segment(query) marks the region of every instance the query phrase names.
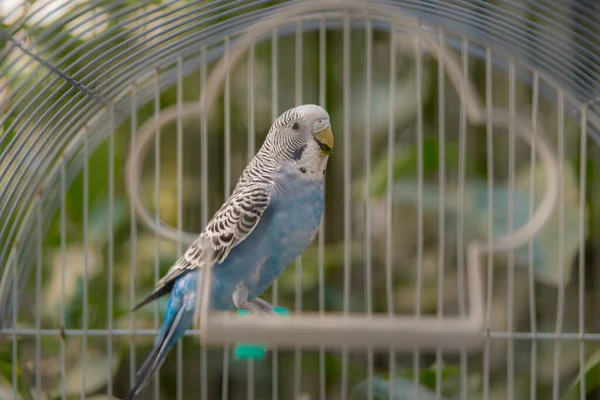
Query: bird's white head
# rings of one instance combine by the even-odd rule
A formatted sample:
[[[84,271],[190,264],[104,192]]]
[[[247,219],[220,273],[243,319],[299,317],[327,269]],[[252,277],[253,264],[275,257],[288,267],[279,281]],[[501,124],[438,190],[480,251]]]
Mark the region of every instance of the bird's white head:
[[[275,120],[268,134],[265,142],[276,157],[283,162],[287,162],[301,173],[309,177],[315,175],[323,175],[329,155],[333,153],[334,141],[329,115],[325,109],[317,105],[306,104],[288,110]]]

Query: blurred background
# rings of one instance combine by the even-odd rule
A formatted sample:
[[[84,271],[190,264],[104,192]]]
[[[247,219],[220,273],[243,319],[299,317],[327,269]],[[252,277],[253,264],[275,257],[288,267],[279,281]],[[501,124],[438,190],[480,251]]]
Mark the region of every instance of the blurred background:
[[[198,101],[214,67],[247,28],[288,2],[258,1],[0,0],[0,236],[1,244],[0,395],[1,399],[123,398],[153,343],[168,297],[130,314],[130,308],[147,294],[188,245],[162,238],[139,219],[125,186],[124,171],[139,129],[169,109]],[[504,236],[527,223],[544,192],[543,170],[515,124],[474,125],[468,120],[459,90],[452,85],[434,51],[389,21],[367,18],[367,14],[332,11],[307,15],[276,27],[252,46],[228,77],[207,122],[195,115],[160,125],[141,160],[140,197],[155,220],[191,233],[199,232],[227,196],[278,114],[300,103],[323,104],[330,114],[337,145],[326,174],[326,206],[323,228],[318,239],[262,298],[291,310],[450,316],[466,314],[465,248],[472,239]],[[559,204],[545,228],[527,247],[486,260],[487,333],[484,349],[477,353],[340,351],[279,350],[256,362],[233,361],[231,349],[202,347],[194,335],[184,337],[140,399],[292,398],[297,399],[359,399],[387,397],[388,386],[394,385],[397,399],[428,398],[599,398],[600,372],[600,292],[597,177],[600,138],[595,121],[600,50],[599,4],[582,0],[422,1],[381,1],[421,20],[423,34],[442,44],[459,62],[462,74],[476,90],[482,107],[508,109],[541,130],[559,154],[562,181]]]

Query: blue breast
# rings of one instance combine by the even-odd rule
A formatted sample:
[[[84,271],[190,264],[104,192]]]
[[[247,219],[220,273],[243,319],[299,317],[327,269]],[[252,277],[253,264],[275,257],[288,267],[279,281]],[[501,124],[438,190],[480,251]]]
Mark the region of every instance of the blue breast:
[[[324,206],[323,182],[301,179],[291,174],[281,174],[277,179],[279,188],[272,197],[271,202],[257,226],[249,236],[232,250],[222,264],[216,264],[213,271],[212,300],[212,307],[219,310],[229,310],[236,309],[231,298],[238,283],[243,282],[249,292],[249,301],[261,295],[273,282],[310,244],[318,229]]]

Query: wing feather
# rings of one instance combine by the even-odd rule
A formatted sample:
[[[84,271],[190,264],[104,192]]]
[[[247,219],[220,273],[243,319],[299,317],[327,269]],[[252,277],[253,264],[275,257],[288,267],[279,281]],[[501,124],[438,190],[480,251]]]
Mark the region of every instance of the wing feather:
[[[183,274],[191,270],[205,266],[223,262],[231,250],[248,236],[255,229],[269,204],[271,197],[269,185],[264,182],[251,183],[245,182],[246,184],[236,189],[231,196],[216,213],[198,237],[168,272],[157,284],[153,292],[133,308],[134,311],[146,304],[170,292],[176,279]]]

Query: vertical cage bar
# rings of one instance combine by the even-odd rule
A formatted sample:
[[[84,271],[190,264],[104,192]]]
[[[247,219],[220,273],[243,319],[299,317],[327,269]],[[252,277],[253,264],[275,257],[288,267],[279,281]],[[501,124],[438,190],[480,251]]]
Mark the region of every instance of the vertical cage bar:
[[[134,203],[130,201],[130,278],[130,308],[135,307],[136,255],[137,230],[136,219],[136,213]],[[130,387],[134,386],[136,378],[136,357],[134,336],[135,332],[135,313],[130,313],[129,317],[130,331],[130,358],[129,373]],[[131,153],[130,157],[135,157],[134,150],[136,146],[137,118],[137,89],[135,84],[132,89],[131,98],[131,108],[130,149]]]
[[[43,238],[42,233],[42,206],[41,204],[43,195],[40,191],[36,197],[36,227],[35,231],[36,239],[36,274],[35,285],[36,289],[35,302],[36,306],[35,315],[35,327],[36,331],[35,340],[35,364],[34,368],[35,372],[35,386],[38,393],[41,393],[42,388],[41,371],[42,350],[41,335],[41,312],[42,280],[42,242]]]
[[[278,45],[278,28],[276,25],[273,29],[271,45],[272,46],[271,69],[271,97],[272,101],[271,106],[271,121],[275,121],[278,117],[279,109],[278,83],[279,81],[278,77],[279,75],[278,70],[279,66]],[[272,289],[272,305],[274,306],[278,305],[278,281],[277,279],[273,282]],[[273,348],[273,374],[277,373],[278,350]],[[278,381],[277,379],[273,379],[273,393],[274,399],[276,398]]]
[[[586,197],[587,171],[587,105],[580,108],[580,174],[579,183],[580,187],[579,208],[580,217],[579,226],[579,266],[578,314],[579,319],[578,324],[580,337],[583,339],[583,335],[585,332],[585,264],[586,259],[585,255],[585,224],[586,206],[585,201]],[[580,391],[580,399],[585,400],[586,394],[586,373],[585,366],[586,362],[585,355],[585,340],[579,340],[579,369]]]
[[[326,21],[325,17],[321,17],[319,31],[319,103],[322,107],[326,108]],[[325,228],[325,210],[322,215],[318,235],[318,266],[319,288],[318,286],[319,297],[318,301],[319,307],[319,312],[322,316],[325,310],[325,268],[324,264]],[[321,400],[326,400],[326,354],[325,349],[322,345],[319,350],[319,392]],[[324,192],[326,183],[324,181]]]
[[[393,205],[393,183],[394,179],[393,175],[395,136],[395,112],[396,72],[396,48],[395,39],[396,31],[395,26],[391,23],[390,30],[390,45],[389,49],[390,55],[389,63],[390,94],[388,114],[388,145],[387,178],[386,207],[388,220],[386,224],[385,261],[386,296],[388,317],[393,318],[394,314],[393,292],[392,253],[392,231]],[[396,374],[396,352],[394,348],[389,348],[389,376],[394,377]],[[394,385],[389,385],[388,389],[388,394],[389,398],[394,398],[395,394]]]
[[[109,111],[109,145],[108,196],[109,207],[108,212],[108,232],[107,255],[108,282],[107,297],[107,326],[108,330],[107,341],[108,365],[107,375],[108,379],[107,386],[107,397],[113,397],[113,373],[112,369],[113,361],[113,331],[114,283],[114,212],[115,190],[114,186],[115,172],[115,111],[113,106]]]
[[[536,399],[537,385],[537,339],[535,335],[537,332],[535,289],[535,263],[533,243],[533,237],[529,244],[528,260],[529,272],[528,276],[529,280],[529,301],[530,323],[530,329],[534,336],[531,340],[531,361],[530,372],[531,376],[530,381],[530,398]],[[532,107],[532,128],[534,132],[538,130],[539,80],[539,76],[536,70],[533,74]],[[535,180],[536,156],[535,145],[533,142],[531,146],[530,161],[531,166],[530,177],[530,187],[529,216],[533,215],[535,206]]]
[[[303,89],[302,85],[303,77],[303,46],[302,19],[299,19],[296,26],[295,39],[295,106],[298,106],[302,104],[303,94]]]
[[[65,329],[66,317],[65,295],[66,287],[66,217],[67,213],[66,208],[66,196],[67,186],[66,182],[67,178],[66,173],[66,161],[63,155],[60,170],[60,200],[61,204],[60,219],[60,242],[61,264],[61,313],[60,317],[61,329]],[[61,336],[60,347],[61,393],[61,398],[66,399],[66,344],[63,336]]]
[[[512,57],[509,60],[508,70],[509,74],[509,122],[508,175],[508,202],[507,206],[508,216],[508,234],[512,234],[515,228],[514,224],[515,180],[515,105],[516,101],[515,90],[515,63]],[[507,343],[507,398],[514,398],[514,362],[514,298],[515,262],[514,256],[514,252],[511,248],[508,252],[507,289],[507,332],[508,336]]]
[[[271,121],[274,121],[278,115],[278,68],[279,64],[278,53],[278,29],[276,25],[273,29],[271,41],[272,52],[271,57]],[[271,382],[272,400],[279,400],[279,376],[278,359],[279,353],[277,348],[272,348],[272,367]],[[277,279],[273,282],[272,289],[272,305],[275,306],[278,304],[278,281]]]
[[[438,82],[438,139],[439,159],[438,182],[440,200],[438,206],[438,284],[437,315],[438,319],[442,319],[444,314],[444,292],[445,270],[445,198],[446,176],[446,164],[445,149],[446,137],[445,96],[445,68],[442,55],[445,48],[445,43],[444,32],[440,29],[438,33],[439,48],[437,53],[438,55],[438,66],[437,70]],[[436,349],[436,400],[441,400],[442,392],[442,371],[443,354],[441,349]]]
[[[19,361],[18,354],[17,329],[18,297],[18,276],[17,272],[18,264],[17,256],[18,252],[14,243],[12,250],[10,259],[12,262],[12,332],[12,376],[13,396],[15,399],[19,399],[18,370]]]
[[[488,205],[487,228],[487,244],[490,248],[493,238],[493,215],[491,211],[494,209],[493,188],[494,190],[494,142],[492,117],[493,97],[492,89],[493,69],[492,70],[493,53],[491,47],[486,46],[485,72],[486,100],[486,131],[487,181]],[[490,332],[491,326],[493,284],[494,268],[493,257],[487,257],[487,280],[486,319],[485,324],[486,328],[486,332]],[[483,372],[483,398],[488,400],[490,392],[491,346],[491,339],[488,333],[486,337],[484,349]]]
[[[156,77],[154,100],[154,113],[156,126],[154,148],[154,183],[155,187],[154,194],[155,211],[154,216],[154,222],[156,226],[160,226],[160,200],[161,176],[160,178],[161,169],[160,134],[161,136],[159,119],[160,111],[160,71],[158,68],[155,73]],[[159,231],[155,229],[154,240],[154,283],[155,287],[160,277],[160,238]],[[155,373],[153,381],[154,399],[158,400],[160,389],[160,373]],[[154,301],[154,329],[158,330],[160,325],[159,306],[158,308],[159,301]]]
[[[183,228],[183,127],[182,118],[183,96],[183,79],[182,74],[183,60],[181,56],[177,58],[177,72],[176,100],[177,108],[176,139],[177,163],[176,167],[177,191],[177,229],[178,233],[177,248],[178,254],[182,254],[183,250],[182,242]],[[183,341],[179,340],[177,344],[177,399],[181,400],[183,397]]]
[[[417,253],[416,287],[415,300],[415,318],[419,319],[421,315],[422,292],[423,278],[422,274],[423,268],[423,181],[423,129],[422,68],[421,45],[420,39],[417,37],[414,44],[416,67],[416,111],[417,127],[416,131],[417,153]],[[420,350],[416,347],[413,353],[413,367],[414,389],[416,398],[419,398],[420,374]]]
[[[89,147],[88,129],[85,125],[83,139],[83,156],[84,160],[83,167],[83,233],[84,259],[83,288],[82,347],[82,357],[81,361],[83,366],[87,365],[87,341],[89,318],[88,286],[89,278],[89,196]],[[82,368],[82,387],[86,387],[86,368]],[[85,391],[81,391],[81,399],[85,399],[86,395]]]
[[[558,211],[558,255],[557,257],[560,262],[557,302],[556,335],[553,376],[553,399],[558,400],[560,397],[560,363],[561,353],[564,306],[565,294],[564,273],[565,267],[562,261],[564,258],[564,201],[564,138],[564,93],[562,89],[558,89],[557,98],[557,104],[558,118],[557,122],[558,128],[557,143],[559,170],[559,188]]]
[[[226,72],[224,94],[224,172],[224,177],[225,181],[224,188],[224,196],[226,200],[230,194],[231,184],[231,72],[228,60],[229,60],[230,44],[230,37],[226,36],[224,40],[224,56],[226,68]]]
[[[224,42],[224,59],[225,57],[227,67],[225,80],[224,99],[224,128],[225,144],[224,148],[225,170],[224,198],[227,199],[230,193],[231,166],[230,153],[231,149],[230,112],[230,75],[231,73],[228,60],[229,58],[229,52],[230,40],[229,36],[226,36]],[[223,349],[223,364],[221,397],[224,400],[228,399],[229,379],[229,346],[225,345]]]
[[[255,122],[255,79],[254,75],[255,53],[255,45],[252,43],[249,50],[248,69],[248,124],[249,128],[248,137],[248,162],[251,161],[256,151]]]
[[[461,44],[461,57],[463,73],[463,78],[460,89],[460,107],[459,130],[459,151],[458,174],[458,191],[457,256],[458,306],[459,316],[464,316],[466,311],[465,298],[465,289],[464,285],[465,281],[464,230],[464,199],[465,177],[465,165],[466,149],[467,131],[466,110],[464,98],[466,95],[466,82],[469,78],[468,61],[468,41],[466,37],[462,37]],[[467,393],[467,356],[465,351],[460,351],[461,389],[461,399],[466,399]]]
[[[254,92],[255,85],[254,80],[254,67],[255,47],[253,42],[249,48],[247,75],[248,81],[248,158],[248,163],[252,160],[255,150],[255,128],[254,103],[255,99]],[[247,400],[253,400],[255,395],[254,392],[254,382],[255,378],[254,367],[254,361],[250,358],[247,362]]]
[[[343,28],[343,108],[344,112],[343,119],[343,153],[344,173],[343,177],[344,197],[344,249],[343,266],[344,270],[343,293],[343,312],[346,316],[350,310],[351,269],[350,248],[350,241],[351,237],[350,226],[351,222],[350,217],[350,207],[351,163],[350,120],[351,95],[350,86],[350,17],[347,13],[344,17]],[[348,365],[349,361],[348,352],[348,348],[342,348],[342,377],[341,398],[348,398]]]
[[[206,226],[208,219],[208,192],[209,188],[208,181],[208,144],[207,121],[205,117],[201,121],[201,200],[202,204],[201,215],[201,220],[202,226]],[[208,400],[208,369],[207,350],[205,345],[201,343],[201,400]],[[206,86],[208,65],[207,64],[207,53],[206,46],[202,46],[201,51],[201,72],[200,83],[201,85],[200,96]]]
[[[365,42],[365,127],[365,147],[364,151],[365,163],[365,240],[364,248],[365,254],[365,289],[366,311],[367,315],[371,316],[373,311],[372,286],[372,235],[371,172],[371,144],[372,136],[370,123],[371,115],[372,87],[372,46],[373,38],[372,21],[368,16],[366,21]],[[367,391],[368,399],[372,400],[373,396],[374,356],[373,347],[367,348]]]
[[[301,17],[297,22],[295,34],[295,103],[297,107],[302,104],[303,55],[302,21]],[[295,306],[297,314],[302,312],[302,276],[303,270],[302,261],[302,257],[298,256],[295,261],[296,276],[295,287]],[[299,398],[302,386],[302,353],[301,349],[298,345],[295,349],[294,388],[295,398]]]

